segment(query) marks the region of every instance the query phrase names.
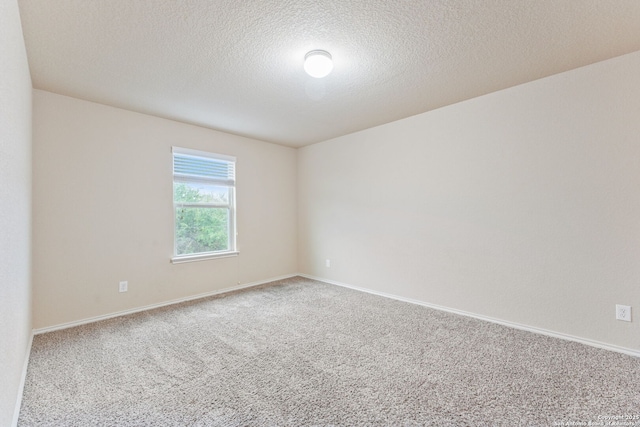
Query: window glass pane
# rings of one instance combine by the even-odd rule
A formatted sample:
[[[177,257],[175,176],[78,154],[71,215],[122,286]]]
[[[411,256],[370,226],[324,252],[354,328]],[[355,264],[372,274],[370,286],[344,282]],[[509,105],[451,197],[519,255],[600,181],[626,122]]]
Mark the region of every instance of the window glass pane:
[[[195,182],[174,182],[174,201],[178,203],[220,203],[229,204],[229,187],[215,185],[211,184]]]
[[[181,255],[229,250],[229,208],[211,208],[193,207],[185,208],[177,207],[175,214],[176,246],[176,255]]]

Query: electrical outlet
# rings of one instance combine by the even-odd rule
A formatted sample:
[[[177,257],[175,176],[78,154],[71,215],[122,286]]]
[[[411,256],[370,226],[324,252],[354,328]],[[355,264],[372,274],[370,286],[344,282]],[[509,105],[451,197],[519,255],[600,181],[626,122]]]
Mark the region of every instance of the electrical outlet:
[[[128,281],[120,281],[119,284],[119,292],[127,292],[128,290]]]
[[[331,261],[330,259],[326,259],[326,260],[325,264],[327,268],[330,268],[331,266]]]
[[[630,322],[631,320],[631,308],[630,306],[622,305],[618,305],[617,303],[616,308],[616,319],[619,320]]]

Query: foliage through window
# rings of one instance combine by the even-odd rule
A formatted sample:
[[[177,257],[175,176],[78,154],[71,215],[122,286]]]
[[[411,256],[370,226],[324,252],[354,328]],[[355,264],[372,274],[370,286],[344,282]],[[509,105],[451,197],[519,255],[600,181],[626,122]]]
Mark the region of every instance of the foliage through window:
[[[235,252],[235,158],[227,156],[173,147],[173,190],[175,225],[175,242],[174,257],[211,256],[222,255]]]

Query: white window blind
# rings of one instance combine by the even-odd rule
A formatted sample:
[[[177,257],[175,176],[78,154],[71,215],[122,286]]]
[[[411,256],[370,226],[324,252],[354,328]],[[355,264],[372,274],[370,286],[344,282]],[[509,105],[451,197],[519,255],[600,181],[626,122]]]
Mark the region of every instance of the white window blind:
[[[219,156],[213,157],[213,155],[208,153],[206,157],[192,154],[183,153],[184,149],[179,151],[174,148],[173,157],[174,179],[192,180],[195,179],[217,184],[226,185],[235,185],[235,158],[231,158]]]

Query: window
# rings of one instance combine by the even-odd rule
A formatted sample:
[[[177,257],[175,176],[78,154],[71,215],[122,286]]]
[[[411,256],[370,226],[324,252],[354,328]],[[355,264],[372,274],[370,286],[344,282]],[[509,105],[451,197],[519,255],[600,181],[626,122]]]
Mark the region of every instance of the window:
[[[235,158],[233,157],[173,147],[173,189],[174,211],[174,252],[173,263],[212,258],[223,256],[236,255],[235,200]]]

